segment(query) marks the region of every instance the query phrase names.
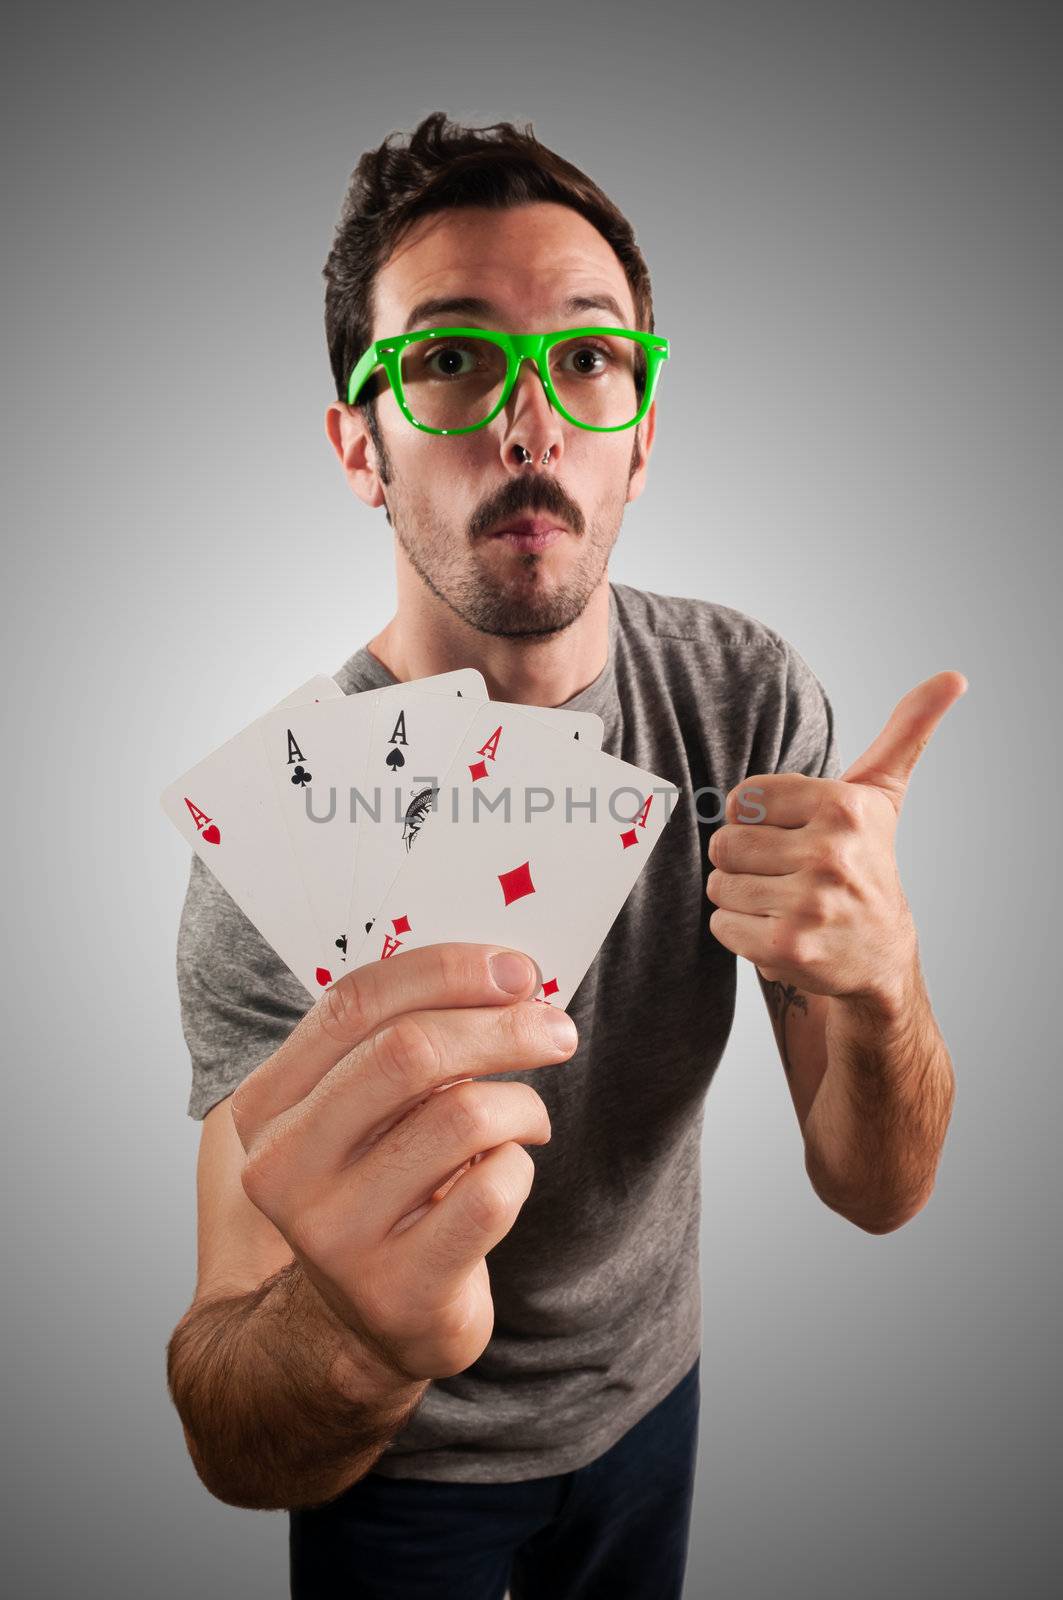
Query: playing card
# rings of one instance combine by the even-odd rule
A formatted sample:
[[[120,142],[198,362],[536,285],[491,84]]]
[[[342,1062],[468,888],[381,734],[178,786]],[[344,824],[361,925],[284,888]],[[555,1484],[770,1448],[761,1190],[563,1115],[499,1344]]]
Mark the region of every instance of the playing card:
[[[489,701],[478,709],[461,738],[457,754],[440,787],[437,810],[384,897],[374,923],[347,963],[355,968],[404,950],[442,941],[495,942],[524,951],[538,962],[544,982],[535,997],[564,1009],[570,1002],[671,816],[679,790],[676,783],[562,736],[523,707],[516,709]]]
[[[585,748],[600,750],[604,734],[604,722],[600,715],[585,711],[571,711],[561,708],[532,706],[519,703],[495,702],[502,711],[515,710],[519,713],[528,715],[566,737],[578,742]]]
[[[376,706],[401,686],[388,686],[317,704],[275,709],[257,723],[272,785],[317,929],[315,969],[326,968],[335,977],[342,966],[347,944],[347,918],[362,809],[354,804],[363,782],[369,735]],[[476,669],[462,669],[417,680],[417,691],[429,721],[452,711],[462,727],[487,697],[484,679]]]
[[[358,832],[359,842],[347,921],[350,941],[357,944],[371,926],[373,917],[424,825],[430,823],[440,782],[451,765],[459,741],[476,709],[442,704],[420,693],[420,683],[394,686],[380,692],[369,737],[362,789],[366,804],[359,808]],[[518,709],[571,739],[581,739],[588,748],[600,748],[604,727],[601,717],[594,713],[522,706]],[[500,713],[511,708],[508,703],[492,702]]]
[[[266,766],[266,758],[256,723],[252,723],[171,784],[160,797],[163,810],[256,928],[312,995],[332,981],[333,973],[318,960],[319,941],[307,897],[295,861]],[[333,678],[319,675],[281,702],[279,710],[346,699]]]

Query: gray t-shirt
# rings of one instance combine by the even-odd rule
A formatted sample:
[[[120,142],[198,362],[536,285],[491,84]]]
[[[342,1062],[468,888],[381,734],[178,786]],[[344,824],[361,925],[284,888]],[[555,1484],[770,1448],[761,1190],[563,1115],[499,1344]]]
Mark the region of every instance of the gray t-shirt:
[[[531,1083],[548,1107],[553,1139],[528,1149],[537,1169],[532,1189],[511,1231],[488,1256],[496,1323],[488,1347],[470,1369],[430,1385],[419,1408],[373,1469],[386,1476],[458,1481],[516,1481],[574,1471],[606,1451],[668,1393],[692,1365],[702,1345],[699,1258],[700,1140],[705,1096],[732,1028],[737,960],[708,929],[707,846],[727,792],[748,775],[781,771],[839,777],[831,707],[821,683],[792,645],[765,624],[728,606],[611,583],[608,662],[597,679],[564,705],[604,717],[603,749],[672,782],[681,791],[668,824],[568,1008],[581,1036],[576,1055],[560,1066],[497,1076]],[[177,963],[183,1023],[193,1065],[189,1115],[199,1120],[284,1040],[311,1002],[308,994],[195,856],[180,928]],[[393,684],[393,675],[363,646],[335,675],[347,694]]]

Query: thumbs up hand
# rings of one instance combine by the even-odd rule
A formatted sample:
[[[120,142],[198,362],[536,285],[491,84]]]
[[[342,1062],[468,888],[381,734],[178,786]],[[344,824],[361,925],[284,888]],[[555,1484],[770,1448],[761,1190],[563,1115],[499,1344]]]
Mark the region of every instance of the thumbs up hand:
[[[911,774],[942,716],[969,686],[960,672],[942,671],[913,688],[898,702],[883,730],[837,781],[794,774],[751,775],[727,794],[723,823],[711,836],[707,856],[713,864],[706,886],[706,896],[717,908],[710,917],[710,929],[725,947],[755,963],[763,978],[825,995],[875,1000],[900,994],[917,958],[916,931],[897,871],[893,840]]]

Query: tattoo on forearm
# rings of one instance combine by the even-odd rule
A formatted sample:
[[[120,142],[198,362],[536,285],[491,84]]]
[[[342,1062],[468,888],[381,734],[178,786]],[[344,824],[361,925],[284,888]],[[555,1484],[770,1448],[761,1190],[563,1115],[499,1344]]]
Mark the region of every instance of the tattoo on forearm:
[[[758,977],[765,995],[786,1073],[790,1074],[790,1062],[786,1037],[786,1024],[788,1015],[792,1007],[807,1013],[807,997],[793,985],[785,985],[778,981],[766,981],[758,972]]]

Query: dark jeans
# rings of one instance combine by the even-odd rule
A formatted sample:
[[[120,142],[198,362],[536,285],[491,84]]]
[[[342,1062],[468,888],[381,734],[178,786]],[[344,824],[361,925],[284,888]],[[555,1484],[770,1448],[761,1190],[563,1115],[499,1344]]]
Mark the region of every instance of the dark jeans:
[[[326,1506],[289,1512],[291,1596],[298,1600],[503,1600],[508,1585],[512,1600],[680,1600],[687,1554],[696,1459],[700,1396],[698,1359],[678,1385],[606,1453],[573,1472],[514,1483],[464,1483],[390,1478],[371,1472]]]

